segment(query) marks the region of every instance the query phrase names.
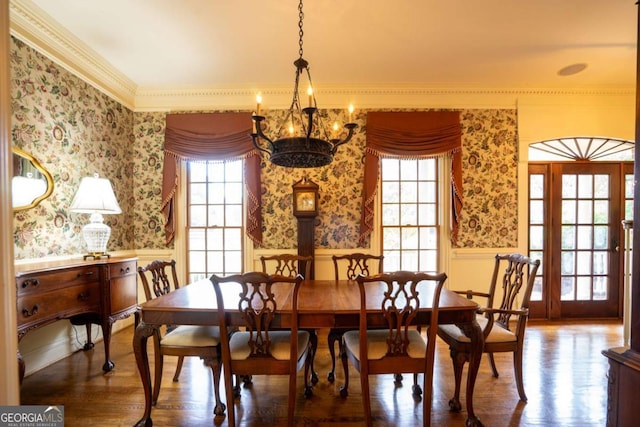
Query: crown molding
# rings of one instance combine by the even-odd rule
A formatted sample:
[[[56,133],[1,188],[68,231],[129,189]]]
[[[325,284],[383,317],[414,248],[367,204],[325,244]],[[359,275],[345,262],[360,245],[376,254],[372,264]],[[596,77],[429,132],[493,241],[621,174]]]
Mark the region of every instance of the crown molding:
[[[80,40],[53,20],[31,1],[27,0],[11,0],[9,4],[10,14],[10,34],[14,36],[108,96],[130,109],[134,108],[136,84],[112,66]]]
[[[10,0],[10,33],[72,73],[131,110],[136,111],[176,111],[229,109],[250,111],[255,105],[256,92],[262,92],[264,109],[288,109],[291,102],[291,88],[278,86],[256,88],[255,84],[243,87],[167,88],[149,88],[139,87],[130,79],[112,66],[80,40],[52,19],[30,0]],[[523,100],[541,104],[556,104],[582,102],[587,98],[608,99],[627,104],[629,99],[635,99],[635,87],[589,88],[485,88],[463,87],[433,87],[403,84],[371,84],[320,86],[315,88],[319,105],[325,109],[340,109],[352,104],[359,109],[386,108],[448,108],[452,109],[473,108],[516,108]]]
[[[449,88],[419,87],[407,85],[371,86],[344,86],[316,87],[315,92],[320,106],[325,109],[340,109],[352,104],[359,109],[386,108],[498,108],[517,108],[519,102],[526,100],[530,102],[543,99],[545,103],[557,104],[582,102],[586,99],[605,98],[626,104],[635,97],[635,88],[577,88],[573,89],[555,88]],[[151,88],[139,89],[136,94],[136,111],[176,111],[218,109],[241,110],[251,110],[255,105],[255,95],[260,92],[263,99],[263,109],[288,109],[291,102],[291,88],[277,87],[260,88],[260,90],[223,87],[209,88],[155,89]]]

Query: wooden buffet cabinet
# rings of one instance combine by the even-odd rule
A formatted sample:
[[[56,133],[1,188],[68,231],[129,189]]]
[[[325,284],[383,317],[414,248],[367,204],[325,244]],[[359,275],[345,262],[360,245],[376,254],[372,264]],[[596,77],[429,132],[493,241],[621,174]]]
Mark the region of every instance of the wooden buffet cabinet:
[[[94,348],[91,339],[91,324],[101,325],[104,340],[105,360],[103,371],[107,372],[113,369],[114,364],[110,359],[110,341],[112,325],[115,321],[126,318],[137,311],[137,258],[112,257],[93,260],[84,260],[80,259],[29,263],[15,266],[17,297],[17,308],[18,342],[29,332],[58,320],[69,319],[73,325],[87,325],[87,342],[84,349]],[[18,355],[20,381],[24,377],[25,365],[20,353]]]

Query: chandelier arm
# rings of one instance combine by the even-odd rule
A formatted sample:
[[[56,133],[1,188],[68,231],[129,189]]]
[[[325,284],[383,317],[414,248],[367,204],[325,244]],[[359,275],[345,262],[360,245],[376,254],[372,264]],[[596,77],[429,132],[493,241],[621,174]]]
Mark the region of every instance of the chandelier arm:
[[[311,135],[313,130],[313,116],[316,110],[316,108],[312,107],[308,107],[303,109],[303,113],[307,115],[308,121],[308,123],[306,131],[306,136],[307,140]]]
[[[255,148],[270,155],[274,148],[274,145],[272,140],[264,134],[261,123],[265,118],[262,116],[258,116],[254,115],[252,117],[256,124],[256,132],[251,134],[253,142]],[[271,151],[262,147],[258,142],[259,138],[261,138],[267,141],[271,150]]]
[[[340,141],[337,139],[335,139],[331,141],[333,145],[332,154],[336,155],[337,149],[338,147],[349,142],[351,139],[354,133],[354,131],[357,126],[357,124],[353,123],[348,123],[344,125],[346,126],[344,127],[348,129],[348,133],[344,140]]]

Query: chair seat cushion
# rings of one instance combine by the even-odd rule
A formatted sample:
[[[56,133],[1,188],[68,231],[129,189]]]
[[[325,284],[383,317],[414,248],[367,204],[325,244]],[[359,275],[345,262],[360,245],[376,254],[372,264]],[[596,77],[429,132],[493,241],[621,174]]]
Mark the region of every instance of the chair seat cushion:
[[[290,345],[291,331],[269,331],[269,337],[271,341],[270,348],[271,355],[277,360],[289,360],[290,356]],[[248,344],[249,338],[249,332],[244,331],[234,332],[229,341],[230,351],[232,360],[242,360],[246,359],[250,356],[251,352],[250,348]],[[297,358],[300,359],[309,344],[309,333],[306,331],[298,331],[298,345]]]
[[[180,325],[164,336],[161,341],[161,345],[172,346],[197,347],[209,347],[219,345],[220,341],[220,335],[219,328],[214,326],[184,325]]]
[[[367,344],[368,358],[371,360],[378,360],[383,358],[387,353],[387,339],[389,335],[388,329],[367,330]],[[424,358],[426,353],[426,342],[417,330],[411,329],[408,333],[409,342],[408,353],[409,357],[416,358]],[[343,337],[345,346],[347,346],[355,356],[359,359],[360,343],[360,334],[358,330],[352,330],[345,333]]]
[[[486,343],[497,343],[516,342],[517,338],[515,334],[495,323],[494,324],[488,336],[485,340]],[[463,333],[461,329],[454,325],[449,324],[445,325],[438,325],[439,333],[444,333],[459,342],[470,342],[470,339]],[[476,319],[482,330],[486,328],[488,321],[486,317],[478,315]]]

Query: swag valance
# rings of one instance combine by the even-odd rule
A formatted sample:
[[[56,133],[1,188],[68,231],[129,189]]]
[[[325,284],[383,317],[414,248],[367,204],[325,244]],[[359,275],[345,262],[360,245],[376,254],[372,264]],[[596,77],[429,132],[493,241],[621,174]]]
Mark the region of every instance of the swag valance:
[[[451,241],[456,243],[459,226],[459,215],[462,208],[462,191],[461,129],[459,112],[447,111],[425,112],[370,112],[367,115],[363,208],[361,217],[360,236],[361,243],[373,230],[373,218],[374,198],[376,194],[381,158],[386,157],[413,159],[446,156],[451,156]]]
[[[166,119],[163,172],[162,209],[165,220],[166,243],[169,244],[175,238],[175,195],[178,183],[179,160],[196,161],[245,159],[244,179],[247,192],[246,226],[249,237],[258,244],[262,242],[260,165],[261,159],[254,147],[250,136],[251,130],[251,117],[249,113],[199,113],[195,114],[167,114]]]

